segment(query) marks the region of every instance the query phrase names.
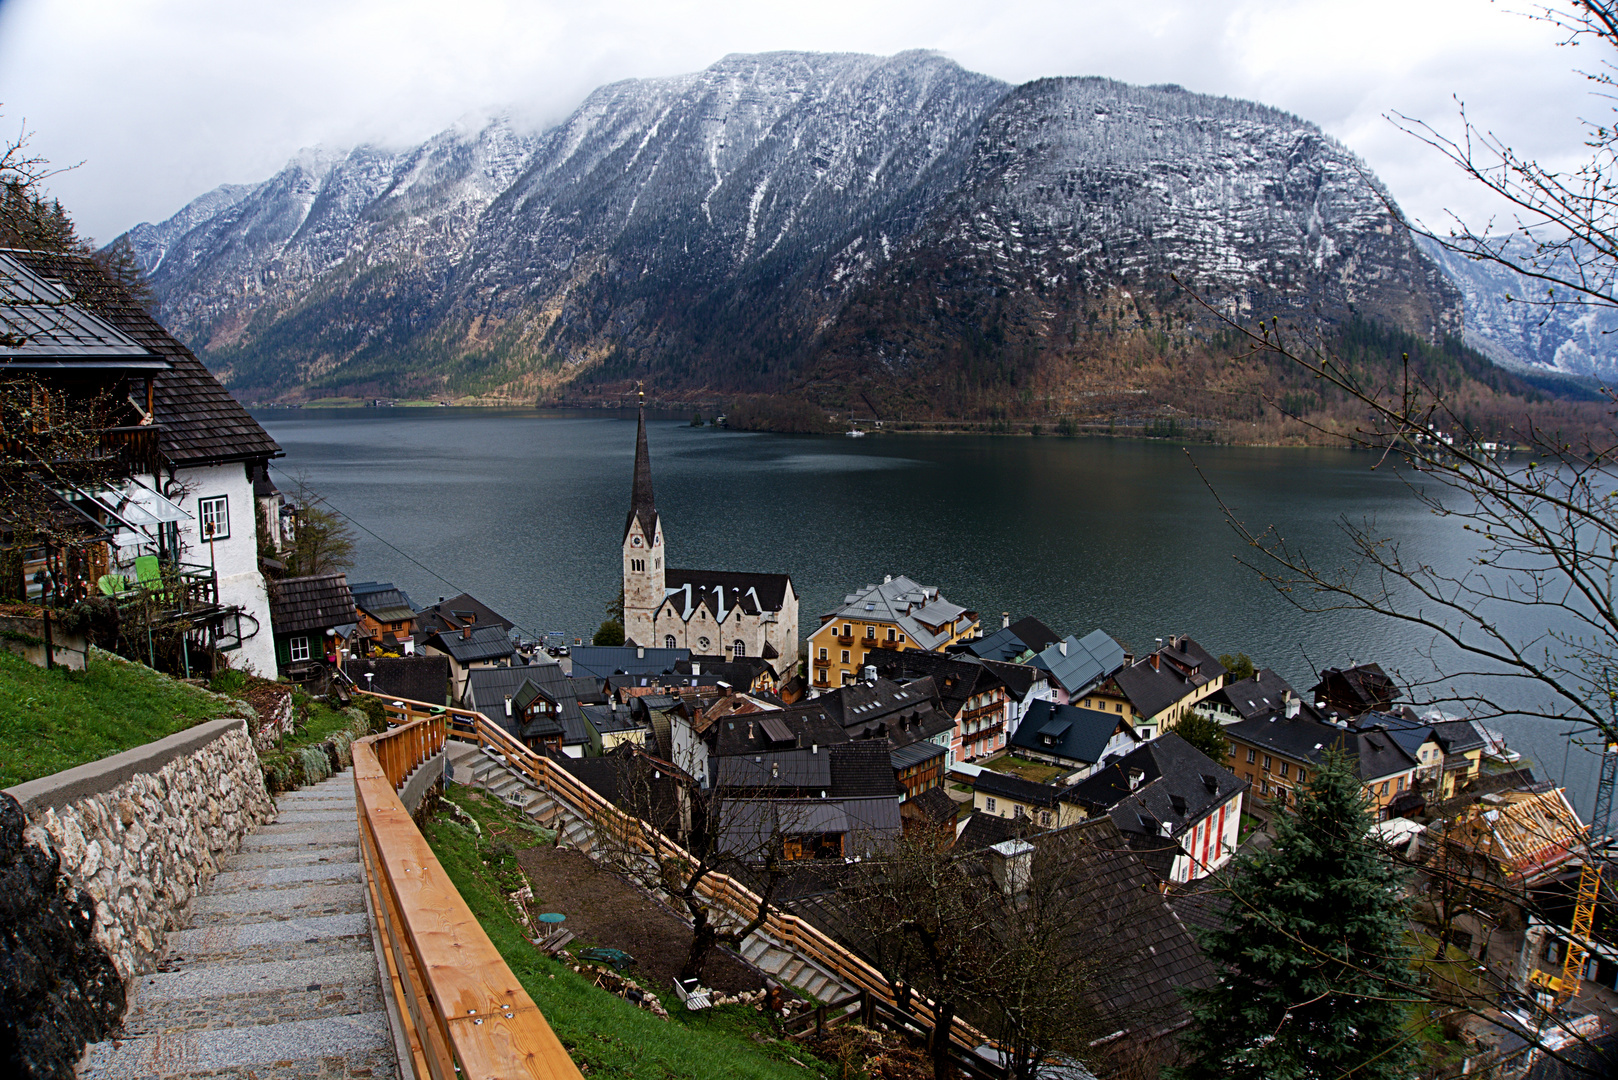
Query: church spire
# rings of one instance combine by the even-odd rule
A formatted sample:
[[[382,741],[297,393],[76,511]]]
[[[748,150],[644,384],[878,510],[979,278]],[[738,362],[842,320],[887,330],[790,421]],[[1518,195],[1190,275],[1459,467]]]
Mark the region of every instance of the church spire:
[[[639,413],[631,504],[625,527],[626,538],[633,523],[638,519],[648,544],[652,543],[655,533],[656,512],[644,416],[644,392],[642,391]]]

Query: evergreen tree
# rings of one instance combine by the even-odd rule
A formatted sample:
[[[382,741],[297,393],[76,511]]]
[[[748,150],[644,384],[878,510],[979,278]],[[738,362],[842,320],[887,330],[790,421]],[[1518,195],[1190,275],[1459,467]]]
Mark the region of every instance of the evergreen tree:
[[[1223,726],[1217,721],[1197,712],[1190,712],[1181,718],[1172,728],[1173,732],[1218,764],[1224,765],[1230,752],[1228,741],[1225,736]]]
[[[1181,1043],[1190,1063],[1172,1073],[1176,1080],[1324,1080],[1352,1075],[1357,1080],[1391,1080],[1411,1076],[1415,1049],[1407,1031],[1405,994],[1410,964],[1400,870],[1365,835],[1373,820],[1359,781],[1344,758],[1330,753],[1312,781],[1300,788],[1295,813],[1279,813],[1273,846],[1236,863],[1223,927],[1201,934],[1204,951],[1223,975],[1218,985],[1188,992],[1194,1022]]]

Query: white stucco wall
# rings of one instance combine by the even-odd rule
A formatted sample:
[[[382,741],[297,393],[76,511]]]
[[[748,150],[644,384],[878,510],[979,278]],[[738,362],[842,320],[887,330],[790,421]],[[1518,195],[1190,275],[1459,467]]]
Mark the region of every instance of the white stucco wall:
[[[204,566],[212,565],[218,577],[219,602],[224,605],[239,605],[244,612],[242,649],[230,655],[231,666],[241,669],[250,667],[256,673],[273,679],[277,671],[267,591],[258,563],[256,505],[246,465],[239,463],[177,469],[174,479],[185,489],[171,499],[191,516],[179,524],[183,562]],[[229,535],[210,543],[201,536],[198,502],[222,496],[227,500]],[[246,616],[258,621],[257,633],[247,638],[253,623]]]

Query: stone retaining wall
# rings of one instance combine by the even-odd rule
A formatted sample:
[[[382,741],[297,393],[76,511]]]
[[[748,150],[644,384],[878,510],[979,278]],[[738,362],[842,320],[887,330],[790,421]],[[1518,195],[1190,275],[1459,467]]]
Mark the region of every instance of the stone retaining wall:
[[[124,753],[7,789],[28,816],[27,840],[59,856],[62,876],[93,899],[96,911],[94,935],[126,983],[151,967],[167,931],[179,925],[200,887],[215,874],[220,857],[236,852],[243,836],[275,815],[246,720],[230,718],[209,722]]]

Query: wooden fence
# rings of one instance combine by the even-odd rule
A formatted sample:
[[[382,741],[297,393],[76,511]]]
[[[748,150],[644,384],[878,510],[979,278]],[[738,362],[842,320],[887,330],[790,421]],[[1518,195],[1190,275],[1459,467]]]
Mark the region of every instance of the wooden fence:
[[[417,768],[438,761],[452,719],[442,710],[424,713],[385,733],[358,740],[352,747],[361,850],[376,925],[411,1060],[399,1063],[418,1080],[580,1080],[581,1075],[542,1014],[510,970],[442,868],[399,797],[398,791]]]
[[[394,720],[409,726],[432,719],[443,722],[449,735],[496,751],[507,764],[523,773],[543,791],[598,828],[610,828],[623,841],[657,855],[667,863],[694,861],[679,845],[640,820],[629,816],[553,761],[534,752],[481,713],[372,694],[383,701]],[[791,914],[772,910],[761,929],[783,947],[817,964],[836,977],[894,1008],[898,1004],[886,978],[875,968],[811,924]],[[745,924],[761,902],[757,894],[726,874],[709,874],[699,884],[697,894]],[[988,1040],[974,1028],[956,1016],[950,1029],[953,1042],[969,1051]],[[932,1011],[928,1003],[912,997],[908,1014],[925,1023],[932,1023]]]

